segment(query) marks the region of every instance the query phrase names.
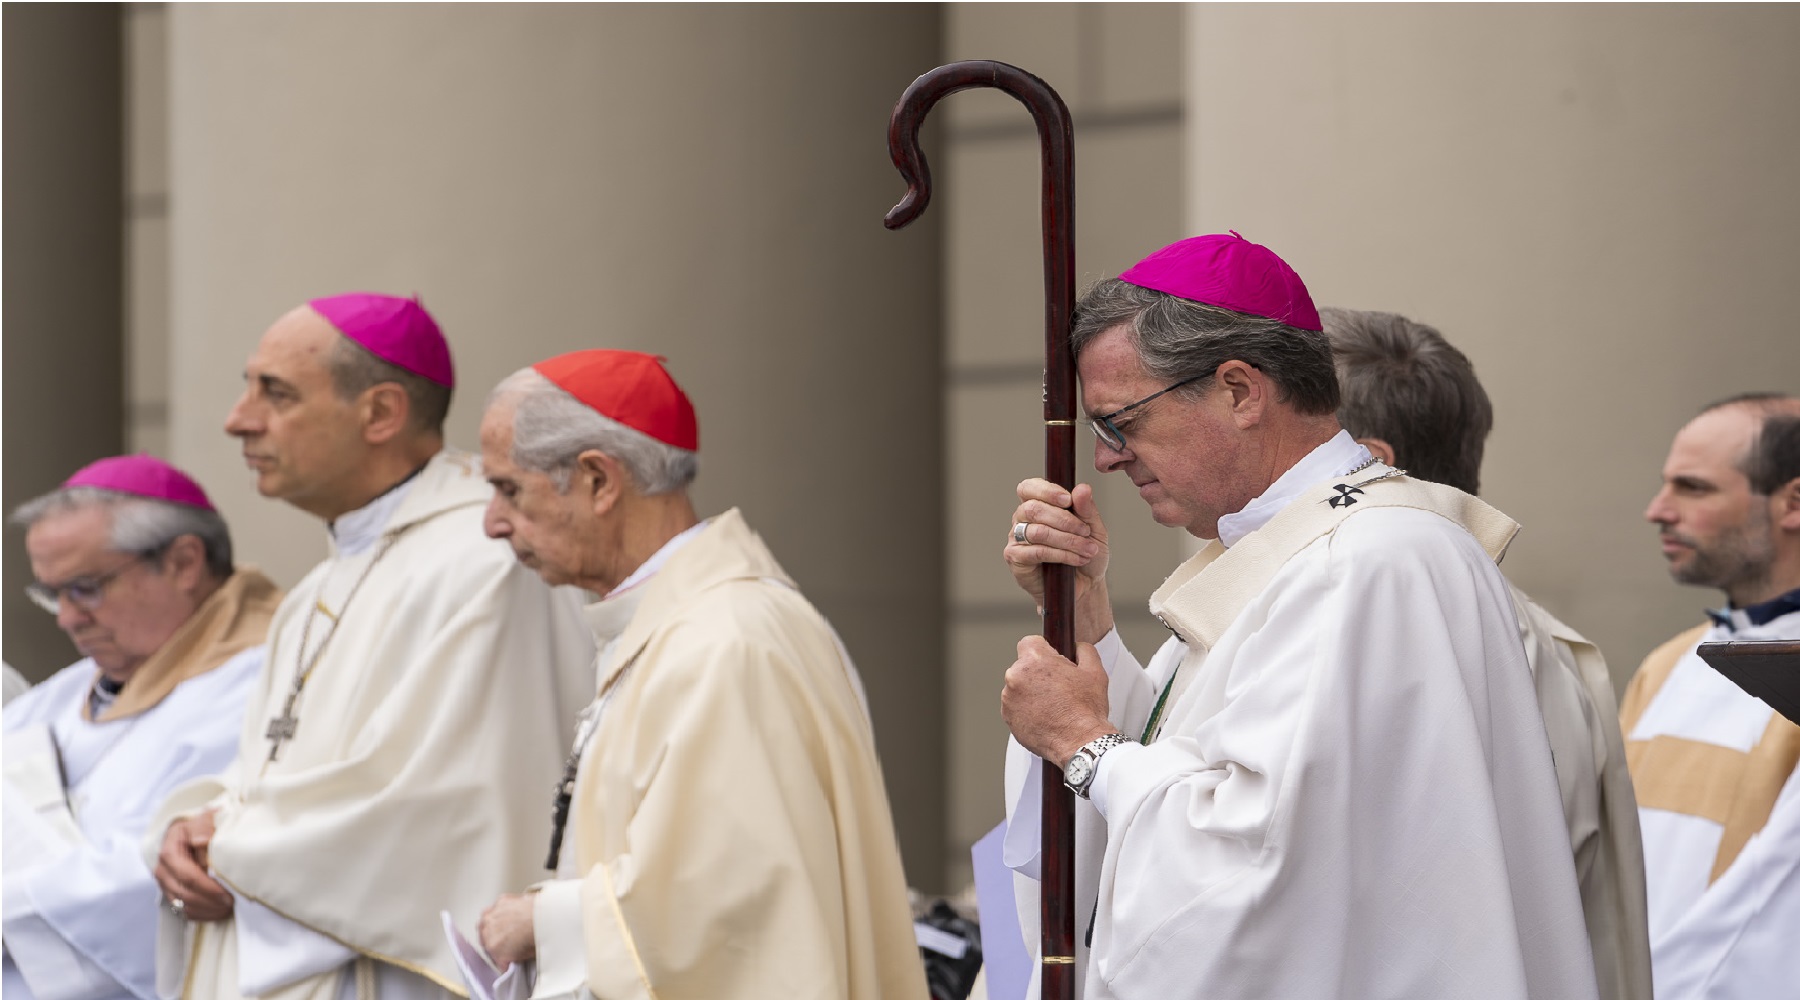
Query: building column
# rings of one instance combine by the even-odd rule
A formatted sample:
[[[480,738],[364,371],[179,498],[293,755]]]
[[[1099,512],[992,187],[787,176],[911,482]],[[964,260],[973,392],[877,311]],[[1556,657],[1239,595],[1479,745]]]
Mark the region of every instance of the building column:
[[[112,5],[6,5],[3,66],[4,212],[0,230],[5,266],[0,322],[4,324],[4,505],[7,510],[55,487],[82,464],[122,451],[124,441],[122,334],[123,310],[122,218],[123,164],[121,7]],[[20,529],[9,529],[0,599],[4,617],[5,658],[32,680],[42,680],[77,656],[52,619],[25,599],[21,588],[32,579]]]

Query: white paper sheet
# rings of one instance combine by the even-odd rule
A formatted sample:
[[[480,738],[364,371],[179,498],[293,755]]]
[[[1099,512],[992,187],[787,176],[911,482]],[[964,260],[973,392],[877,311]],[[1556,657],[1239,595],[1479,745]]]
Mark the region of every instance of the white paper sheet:
[[[531,990],[531,969],[529,963],[511,965],[503,973],[495,968],[484,951],[466,938],[456,926],[452,915],[446,911],[440,912],[447,941],[451,944],[453,957],[470,991],[471,1000],[528,1000]]]

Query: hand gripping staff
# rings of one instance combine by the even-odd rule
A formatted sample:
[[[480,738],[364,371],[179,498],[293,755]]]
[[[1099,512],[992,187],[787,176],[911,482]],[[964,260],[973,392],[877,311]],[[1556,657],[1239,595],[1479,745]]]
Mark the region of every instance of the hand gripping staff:
[[[931,195],[929,168],[917,139],[922,121],[939,100],[952,93],[978,87],[997,87],[1026,105],[1036,122],[1042,153],[1042,213],[1045,284],[1045,346],[1044,405],[1046,478],[1066,489],[1074,486],[1075,434],[1075,373],[1069,343],[1074,296],[1074,199],[1072,124],[1065,103],[1047,83],[1022,69],[996,61],[974,60],[943,65],[922,75],[905,90],[892,115],[889,130],[889,154],[909,187],[905,196],[884,218],[889,230],[904,227],[924,212]],[[1041,939],[1043,1000],[1072,1000],[1075,991],[1074,938],[1074,819],[1072,794],[1063,784],[1061,770],[1053,764],[1042,768],[1042,830]],[[1043,634],[1059,654],[1074,660],[1075,567],[1047,564]]]

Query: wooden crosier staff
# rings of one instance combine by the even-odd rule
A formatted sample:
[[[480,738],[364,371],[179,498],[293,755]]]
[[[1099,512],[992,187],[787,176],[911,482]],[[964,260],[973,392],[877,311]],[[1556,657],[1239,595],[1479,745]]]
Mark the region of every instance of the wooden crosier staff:
[[[1072,124],[1065,104],[1049,84],[1017,67],[995,61],[977,60],[946,64],[923,75],[906,89],[892,114],[889,130],[890,156],[909,186],[906,195],[884,218],[888,229],[901,229],[922,214],[930,200],[930,172],[917,138],[923,119],[940,98],[965,89],[990,86],[1012,95],[1029,109],[1038,127],[1042,160],[1042,214],[1045,281],[1045,373],[1044,378],[1045,478],[1069,490],[1074,484],[1075,438],[1075,371],[1068,343],[1074,299],[1074,205]],[[1042,767],[1041,983],[1043,1000],[1072,1000],[1075,989],[1074,817],[1072,793],[1063,785],[1061,769],[1053,764]],[[1060,655],[1074,660],[1075,567],[1045,564],[1044,636]]]

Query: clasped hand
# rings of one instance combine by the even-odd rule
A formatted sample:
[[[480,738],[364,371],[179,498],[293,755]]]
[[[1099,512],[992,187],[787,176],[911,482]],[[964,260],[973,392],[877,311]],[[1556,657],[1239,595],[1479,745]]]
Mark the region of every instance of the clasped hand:
[[[209,874],[208,849],[215,830],[214,810],[206,811],[171,823],[166,830],[153,876],[171,905],[179,903],[178,912],[188,920],[204,922],[228,919],[233,911],[233,896],[225,886]]]
[[[1106,528],[1099,514],[1090,485],[1080,484],[1068,491],[1044,479],[1028,479],[1017,485],[1018,500],[1002,555],[1018,586],[1033,598],[1041,612],[1045,605],[1044,564],[1062,564],[1076,567],[1076,639],[1095,644],[1114,626],[1105,577],[1110,555]],[[1022,530],[1024,541],[1017,539]]]
[[[478,931],[482,946],[496,966],[503,970],[513,964],[529,961],[535,958],[535,929],[534,918],[535,900],[532,895],[508,893],[503,895],[484,911],[479,920]]]
[[[1050,563],[1076,566],[1076,614],[1077,662],[1061,657],[1042,636],[1029,636],[1018,642],[1018,657],[1007,672],[1002,697],[1002,714],[1016,740],[1028,750],[1061,768],[1084,743],[1116,729],[1107,720],[1107,675],[1092,645],[1114,627],[1105,578],[1109,555],[1106,530],[1089,485],[1081,484],[1068,491],[1044,479],[1028,479],[1017,486],[1018,499],[1003,556],[1017,584],[1044,608],[1043,566]]]
[[[1075,663],[1059,655],[1041,635],[1022,638],[1017,646],[1018,658],[1006,673],[1002,697],[1002,714],[1012,734],[1024,748],[1060,768],[1064,766],[1085,743],[1117,729],[1108,721],[1108,677],[1092,644],[1078,643]]]

